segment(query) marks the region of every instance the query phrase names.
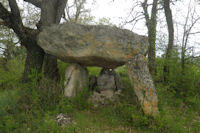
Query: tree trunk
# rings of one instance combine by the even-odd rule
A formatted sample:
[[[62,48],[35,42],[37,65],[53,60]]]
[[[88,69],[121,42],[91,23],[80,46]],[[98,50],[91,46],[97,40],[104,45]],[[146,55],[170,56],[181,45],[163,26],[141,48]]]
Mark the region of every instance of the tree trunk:
[[[64,11],[65,5],[66,7],[67,0],[42,0],[41,9],[41,22],[42,28],[46,26],[50,26],[52,24],[59,24],[61,18]],[[49,78],[53,80],[58,80],[59,78],[58,68],[57,63],[57,58],[51,55],[47,54],[45,54],[44,63],[44,74],[46,78]]]
[[[156,25],[152,25],[148,32],[149,47],[148,54],[148,64],[150,73],[153,75],[156,73],[155,56],[156,58],[155,48],[156,34]]]
[[[45,54],[44,58],[44,62],[43,66],[44,68],[44,76],[47,78],[58,81],[59,80],[59,76],[57,64],[57,58],[54,56],[47,54]]]
[[[21,42],[21,44],[25,46],[27,51],[27,56],[24,73],[23,76],[23,82],[27,82],[31,79],[29,78],[33,71],[37,72],[35,73],[40,73],[42,69],[42,67],[44,56],[44,51],[37,45],[36,40],[35,33],[37,34],[41,28],[39,27],[48,26],[52,24],[59,23],[65,7],[67,2],[67,0],[38,0],[40,1],[27,0],[27,2],[31,3],[37,7],[41,9],[41,17],[40,23],[36,26],[40,29],[37,29],[38,30],[28,28],[23,25],[19,9],[16,0],[8,0],[10,8],[10,12],[0,3],[0,17],[3,21],[3,25],[7,26],[9,28],[13,29],[19,38]],[[45,75],[46,76],[55,79],[59,78],[58,77],[57,64],[57,59],[48,55],[47,56],[45,60],[46,64],[44,67]],[[32,31],[36,32],[32,34]]]
[[[154,0],[153,3],[153,5],[151,13],[151,18],[152,19],[148,20],[150,22],[147,22],[148,32],[149,45],[148,58],[149,63],[148,64],[150,73],[153,75],[156,74],[156,67],[155,63],[156,53],[155,48],[156,38],[156,34],[157,18],[157,4],[158,4],[157,0]]]
[[[173,24],[172,13],[170,7],[170,0],[164,0],[164,9],[167,23],[168,29],[168,47],[166,53],[166,57],[163,72],[164,70],[164,81],[167,81],[167,77],[169,76],[169,68],[168,61],[170,60],[172,52],[174,40],[174,28]]]
[[[50,26],[51,24],[55,24],[56,22],[56,16],[57,12],[56,8],[57,4],[57,0],[50,0],[52,1],[47,0],[43,0],[42,2],[41,9],[41,22],[42,28],[45,26]],[[59,78],[59,76],[57,64],[57,58],[51,55],[47,54],[45,54],[43,69],[44,69],[44,76],[47,78],[54,80],[58,80]],[[57,23],[59,23],[58,20]]]
[[[181,69],[182,74],[184,74],[185,66],[185,47],[182,47],[181,56],[181,65],[182,71]]]
[[[42,68],[42,66],[44,57],[44,53],[43,49],[38,46],[36,42],[36,40],[32,39],[31,39],[27,41],[22,41],[22,45],[24,43],[29,44],[24,46],[26,46],[27,54],[25,65],[25,67],[23,75],[22,82],[25,83],[31,82],[33,77],[31,76],[37,76],[40,72],[41,74]]]

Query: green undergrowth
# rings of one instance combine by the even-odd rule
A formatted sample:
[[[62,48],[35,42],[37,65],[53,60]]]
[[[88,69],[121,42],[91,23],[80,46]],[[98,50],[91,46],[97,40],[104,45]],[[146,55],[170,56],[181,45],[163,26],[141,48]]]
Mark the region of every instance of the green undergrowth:
[[[187,70],[185,75],[182,78],[178,77],[178,66],[174,66],[172,67],[174,75],[170,75],[168,84],[161,82],[162,72],[158,66],[158,74],[155,78],[157,91],[159,100],[159,106],[160,114],[154,118],[144,115],[128,78],[125,66],[116,69],[123,82],[122,94],[119,99],[114,102],[107,105],[95,108],[92,104],[87,101],[88,97],[93,93],[87,87],[73,99],[68,99],[63,96],[63,86],[65,69],[68,67],[68,64],[59,61],[59,71],[61,75],[61,82],[59,83],[42,78],[42,80],[38,83],[37,78],[31,83],[22,85],[20,80],[23,72],[24,64],[17,59],[9,60],[6,71],[1,64],[0,69],[0,132],[5,133],[83,133],[166,133],[198,133],[200,130],[200,100],[198,90],[195,89],[199,82],[198,77],[199,68],[192,68]],[[65,126],[58,125],[55,121],[56,116],[61,113],[66,114],[72,118],[73,122]],[[96,67],[88,67],[89,75],[98,75],[100,68]],[[181,87],[181,80],[189,81],[191,83],[183,82]],[[186,90],[188,88],[191,90]]]

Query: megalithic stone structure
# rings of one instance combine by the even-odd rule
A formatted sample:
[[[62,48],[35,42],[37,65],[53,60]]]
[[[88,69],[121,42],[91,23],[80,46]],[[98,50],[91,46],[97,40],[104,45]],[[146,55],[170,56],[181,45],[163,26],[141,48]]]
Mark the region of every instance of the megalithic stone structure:
[[[76,24],[71,22],[67,23],[58,25],[53,25],[49,27],[44,28],[42,32],[38,35],[38,44],[43,48],[46,53],[53,55],[65,62],[71,63],[75,63],[79,64],[83,66],[96,66],[113,69],[117,67],[125,64],[127,66],[128,74],[137,96],[140,102],[144,112],[146,114],[154,116],[158,113],[158,99],[156,94],[156,90],[147,66],[147,62],[145,56],[144,56],[147,51],[148,47],[148,40],[146,36],[142,36],[134,33],[128,30],[122,29],[115,27],[99,25],[86,25]]]

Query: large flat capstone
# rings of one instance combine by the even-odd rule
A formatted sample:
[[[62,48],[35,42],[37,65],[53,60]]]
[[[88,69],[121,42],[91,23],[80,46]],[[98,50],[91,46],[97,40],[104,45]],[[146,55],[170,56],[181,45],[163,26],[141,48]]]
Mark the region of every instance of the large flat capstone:
[[[46,53],[53,55],[66,62],[71,63],[78,63],[82,65],[89,66],[98,66],[108,68],[114,68],[123,65],[129,59],[138,54],[145,54],[147,50],[148,45],[148,41],[146,36],[142,36],[134,33],[128,30],[122,29],[115,27],[99,25],[84,25],[76,24],[71,22],[67,23],[58,25],[53,25],[49,27],[44,28],[42,32],[38,35],[38,44],[44,49]]]

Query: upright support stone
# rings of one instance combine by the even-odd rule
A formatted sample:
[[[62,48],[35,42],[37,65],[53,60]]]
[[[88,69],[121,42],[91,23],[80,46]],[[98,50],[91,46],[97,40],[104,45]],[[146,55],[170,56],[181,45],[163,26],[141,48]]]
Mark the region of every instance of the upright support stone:
[[[117,89],[117,87],[115,81],[115,73],[113,69],[109,69],[103,68],[100,73],[97,79],[98,90],[100,91],[111,90],[113,91]]]
[[[155,86],[154,86],[152,78],[150,74],[147,66],[147,62],[146,58],[142,55],[138,55],[130,59],[126,64],[127,68],[129,77],[131,80],[131,82],[134,87],[135,92],[142,107],[145,114],[153,116],[155,116],[159,113],[158,110],[158,98],[157,98]]]
[[[65,82],[64,85],[65,83],[64,95],[67,97],[73,97],[82,90],[85,84],[85,80],[86,81],[88,76],[88,72],[86,68],[78,64],[72,64],[67,68],[65,76],[66,80],[65,78]]]
[[[121,89],[122,87],[119,76],[118,75],[114,70],[115,69],[103,68],[102,67],[101,73],[100,71],[99,75],[97,79],[97,83],[98,91],[99,92],[103,95],[112,97],[116,91]]]

